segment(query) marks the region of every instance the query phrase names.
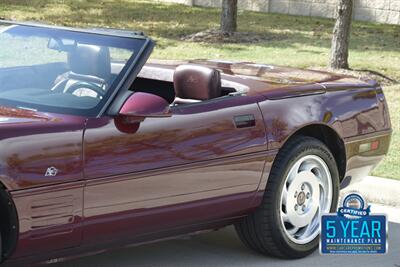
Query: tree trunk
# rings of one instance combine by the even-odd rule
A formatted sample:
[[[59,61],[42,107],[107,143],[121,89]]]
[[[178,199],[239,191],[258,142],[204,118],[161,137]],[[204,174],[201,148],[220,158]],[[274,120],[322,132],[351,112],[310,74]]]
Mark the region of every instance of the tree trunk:
[[[338,8],[337,12],[338,16],[334,27],[333,34],[332,42],[330,63],[330,67],[336,69],[349,69],[348,59],[348,55],[350,34],[352,17],[353,0],[339,0]]]
[[[225,33],[232,33],[236,31],[237,29],[237,0],[223,0],[222,3],[221,27],[221,31]]]

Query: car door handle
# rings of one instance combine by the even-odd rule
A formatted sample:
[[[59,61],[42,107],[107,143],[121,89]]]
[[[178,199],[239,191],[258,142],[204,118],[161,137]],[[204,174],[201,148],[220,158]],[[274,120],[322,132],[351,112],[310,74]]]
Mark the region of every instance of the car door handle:
[[[234,121],[236,128],[241,128],[254,127],[256,123],[256,122],[255,118],[253,114],[250,114],[246,115],[242,115],[236,116],[234,117]]]

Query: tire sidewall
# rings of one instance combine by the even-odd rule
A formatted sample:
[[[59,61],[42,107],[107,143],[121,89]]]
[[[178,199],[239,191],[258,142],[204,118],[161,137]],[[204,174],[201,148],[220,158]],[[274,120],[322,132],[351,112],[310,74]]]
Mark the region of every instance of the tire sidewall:
[[[2,243],[2,236],[0,231],[0,265],[2,263],[3,259]]]

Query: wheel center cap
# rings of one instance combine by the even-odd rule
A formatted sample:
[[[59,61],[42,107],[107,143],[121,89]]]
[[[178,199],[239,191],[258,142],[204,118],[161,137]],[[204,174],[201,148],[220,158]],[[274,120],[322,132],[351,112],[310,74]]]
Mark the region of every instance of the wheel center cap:
[[[297,197],[297,204],[301,206],[302,205],[306,202],[305,201],[306,196],[304,192],[300,192]]]

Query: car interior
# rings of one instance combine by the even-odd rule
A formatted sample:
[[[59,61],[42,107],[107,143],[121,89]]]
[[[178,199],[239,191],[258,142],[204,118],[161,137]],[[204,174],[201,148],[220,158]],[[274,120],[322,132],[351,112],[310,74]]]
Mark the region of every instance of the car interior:
[[[115,78],[118,74],[111,73],[111,62],[108,48],[82,44],[78,44],[74,50],[67,53],[67,58],[66,62],[59,62],[29,66],[13,67],[0,69],[0,83],[1,85],[0,98],[14,100],[27,103],[52,105],[64,107],[70,107],[86,109],[96,106],[103,96],[108,86]]]
[[[78,96],[89,96],[101,98],[104,94],[108,84],[111,81],[115,78],[117,74],[111,74],[111,62],[109,48],[89,45],[78,44],[74,52],[68,53],[68,57],[67,61],[69,67],[68,71],[58,76],[55,80],[54,85],[51,90],[55,92],[61,92],[74,94]],[[88,86],[87,90],[79,90]]]
[[[65,63],[59,62],[23,67],[0,68],[0,81],[1,87],[0,98],[7,99],[15,99],[25,102],[59,106],[88,108],[96,106],[103,97],[106,91],[122,69],[125,63],[112,60],[110,54],[109,48],[83,44],[76,44],[75,48],[67,53],[67,59]],[[240,91],[228,85],[228,80],[222,87],[221,73],[215,69],[193,64],[179,65],[175,70],[161,67],[153,67],[145,65],[129,90],[136,92],[146,92],[160,96],[167,100],[171,105],[181,105],[197,103],[237,93]]]
[[[149,78],[142,72],[135,81],[132,87],[132,91],[139,92],[145,92],[155,94],[160,96],[167,100],[171,104],[175,105],[190,104],[217,98],[222,96],[221,76],[218,70],[196,65],[179,65],[173,73],[173,77],[172,81],[162,80],[157,80]],[[158,71],[163,72],[163,71],[160,67]],[[153,72],[158,70],[153,68]],[[230,90],[228,93],[234,90]]]
[[[151,64],[146,64],[142,69],[132,86],[131,90],[135,92],[146,92],[160,96],[167,100],[173,106],[199,103],[205,101],[227,96],[245,94],[249,88],[222,78],[220,71],[216,69],[194,64],[186,64],[180,65],[173,69],[165,67],[156,67]]]

